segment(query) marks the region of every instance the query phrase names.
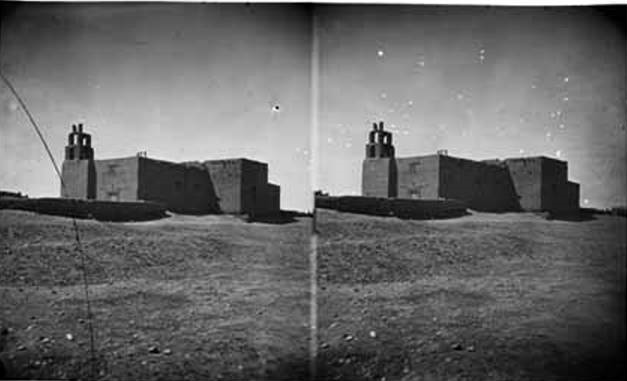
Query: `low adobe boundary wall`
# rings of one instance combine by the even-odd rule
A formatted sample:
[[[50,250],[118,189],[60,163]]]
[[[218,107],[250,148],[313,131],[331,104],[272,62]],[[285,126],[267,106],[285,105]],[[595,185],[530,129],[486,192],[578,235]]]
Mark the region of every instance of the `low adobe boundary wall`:
[[[380,216],[392,216],[409,219],[435,219],[459,217],[467,214],[467,206],[462,202],[455,200],[427,200],[384,198],[353,196],[315,196],[315,206],[318,208],[329,209],[346,212]]]
[[[0,198],[0,209],[15,209],[35,212],[43,214],[71,217],[86,219],[91,218],[104,221],[142,221],[162,218],[166,216],[166,211],[164,206],[160,204],[152,202],[122,202],[87,200],[83,200],[64,198]]]

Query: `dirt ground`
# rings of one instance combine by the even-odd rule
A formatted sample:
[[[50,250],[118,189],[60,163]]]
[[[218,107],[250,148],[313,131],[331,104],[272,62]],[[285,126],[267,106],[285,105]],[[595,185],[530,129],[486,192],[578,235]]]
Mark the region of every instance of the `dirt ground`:
[[[434,221],[409,221],[390,218],[364,216],[321,210],[317,213],[318,239],[318,378],[333,380],[625,380],[625,328],[626,218],[602,216],[580,222],[551,220],[532,214],[475,214],[455,219]]]
[[[106,223],[78,220],[86,261],[94,323],[97,379],[109,380],[260,379],[307,379],[309,366],[309,244],[310,218],[299,218],[288,224],[250,223],[228,216],[174,216],[163,220],[137,223]],[[2,307],[0,324],[8,329],[2,358],[9,378],[91,379],[92,370],[80,257],[76,252],[71,219],[17,211],[0,210],[0,299]]]
[[[619,380],[625,378],[625,328],[626,218],[603,216],[579,222],[550,220],[531,214],[477,214],[449,220],[412,221],[320,210],[317,216],[318,270],[318,323],[316,380]],[[297,218],[293,223],[248,223],[229,216],[174,216],[163,220],[137,223],[78,222],[85,251],[94,323],[97,380],[268,379],[309,380],[309,282],[310,218]],[[4,210],[0,212],[0,281],[1,325],[8,328],[2,358],[10,378],[90,379],[92,372],[80,257],[75,251],[71,219]]]

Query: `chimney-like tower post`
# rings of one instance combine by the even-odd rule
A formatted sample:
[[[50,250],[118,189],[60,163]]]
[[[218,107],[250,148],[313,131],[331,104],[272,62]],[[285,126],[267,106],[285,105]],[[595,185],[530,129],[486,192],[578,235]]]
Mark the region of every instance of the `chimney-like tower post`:
[[[91,146],[91,136],[87,133],[83,132],[83,124],[72,125],[72,131],[68,136],[68,144],[65,148],[65,158],[62,168],[62,181],[61,196],[66,198],[87,199],[96,199],[96,177],[94,157],[94,152]]]
[[[368,142],[366,146],[366,158],[379,158],[394,157],[394,149],[392,143],[392,135],[389,131],[384,131],[384,124],[382,121],[378,123],[373,123],[373,130],[369,132]]]
[[[392,144],[392,133],[384,130],[384,124],[382,121],[377,123],[373,123],[373,129],[369,133],[368,143],[366,145],[366,157],[363,162],[362,171],[362,195],[370,197],[396,197],[398,193],[397,184],[397,169],[395,157],[395,150]]]

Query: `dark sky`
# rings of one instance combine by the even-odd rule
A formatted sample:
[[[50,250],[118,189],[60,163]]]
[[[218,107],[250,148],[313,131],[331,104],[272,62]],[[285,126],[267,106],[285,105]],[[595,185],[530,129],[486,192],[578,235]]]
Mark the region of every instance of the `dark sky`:
[[[21,4],[11,12],[5,12],[0,45],[0,63],[5,74],[21,94],[39,123],[58,161],[62,161],[66,137],[72,123],[83,121],[92,137],[96,158],[131,156],[144,149],[150,157],[172,161],[201,160],[237,157],[245,157],[268,162],[270,180],[282,186],[282,207],[306,209],[311,196],[307,170],[309,147],[310,61],[311,27],[309,13],[305,6],[262,5],[152,4],[32,4]],[[6,86],[0,87],[0,188],[19,190],[32,195],[58,196],[60,186],[41,144]]]
[[[176,161],[247,157],[270,163],[270,180],[281,185],[284,208],[309,209],[311,201],[309,159],[319,157],[316,186],[335,194],[359,193],[364,147],[371,121],[383,120],[394,134],[398,156],[430,154],[447,148],[450,155],[475,159],[543,155],[568,160],[570,179],[581,183],[581,203],[585,206],[608,206],[627,203],[625,65],[627,41],[624,30],[609,13],[590,7],[541,8],[434,6],[295,5],[135,4],[22,3],[3,14],[0,42],[0,66],[31,108],[59,163],[71,124],[82,121],[93,136],[96,158],[126,157],[145,150],[153,158]],[[19,190],[34,196],[57,196],[60,187],[41,144],[8,90],[0,85],[0,189]],[[319,46],[319,147],[310,147],[312,12],[316,15]]]
[[[320,106],[320,184],[332,193],[358,193],[360,189],[360,167],[371,121],[383,120],[393,133],[398,156],[412,156],[435,153],[439,149],[447,149],[451,156],[480,159],[543,155],[568,161],[570,179],[581,183],[581,204],[591,206],[606,206],[626,203],[625,59],[627,46],[625,31],[603,12],[590,7],[545,8],[421,6],[351,6],[319,6],[318,11],[321,61]]]

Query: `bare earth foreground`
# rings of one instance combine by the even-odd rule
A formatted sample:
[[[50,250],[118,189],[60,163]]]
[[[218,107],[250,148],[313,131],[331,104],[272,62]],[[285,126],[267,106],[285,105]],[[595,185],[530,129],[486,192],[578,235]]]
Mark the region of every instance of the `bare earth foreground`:
[[[289,224],[248,223],[229,216],[175,216],[164,220],[136,223],[103,223],[92,221],[78,221],[85,250],[94,322],[96,358],[96,379],[308,379],[309,297],[309,245],[310,219],[300,218]],[[71,219],[3,209],[0,213],[0,281],[1,325],[9,329],[2,358],[9,378],[91,378],[90,347],[84,301],[80,256],[74,251],[75,243]]]
[[[413,221],[350,214],[321,210],[318,214],[318,360],[317,375],[319,379],[389,380],[625,380],[625,328],[626,218],[603,216],[580,222],[548,220],[534,214],[476,214],[451,220]]]

